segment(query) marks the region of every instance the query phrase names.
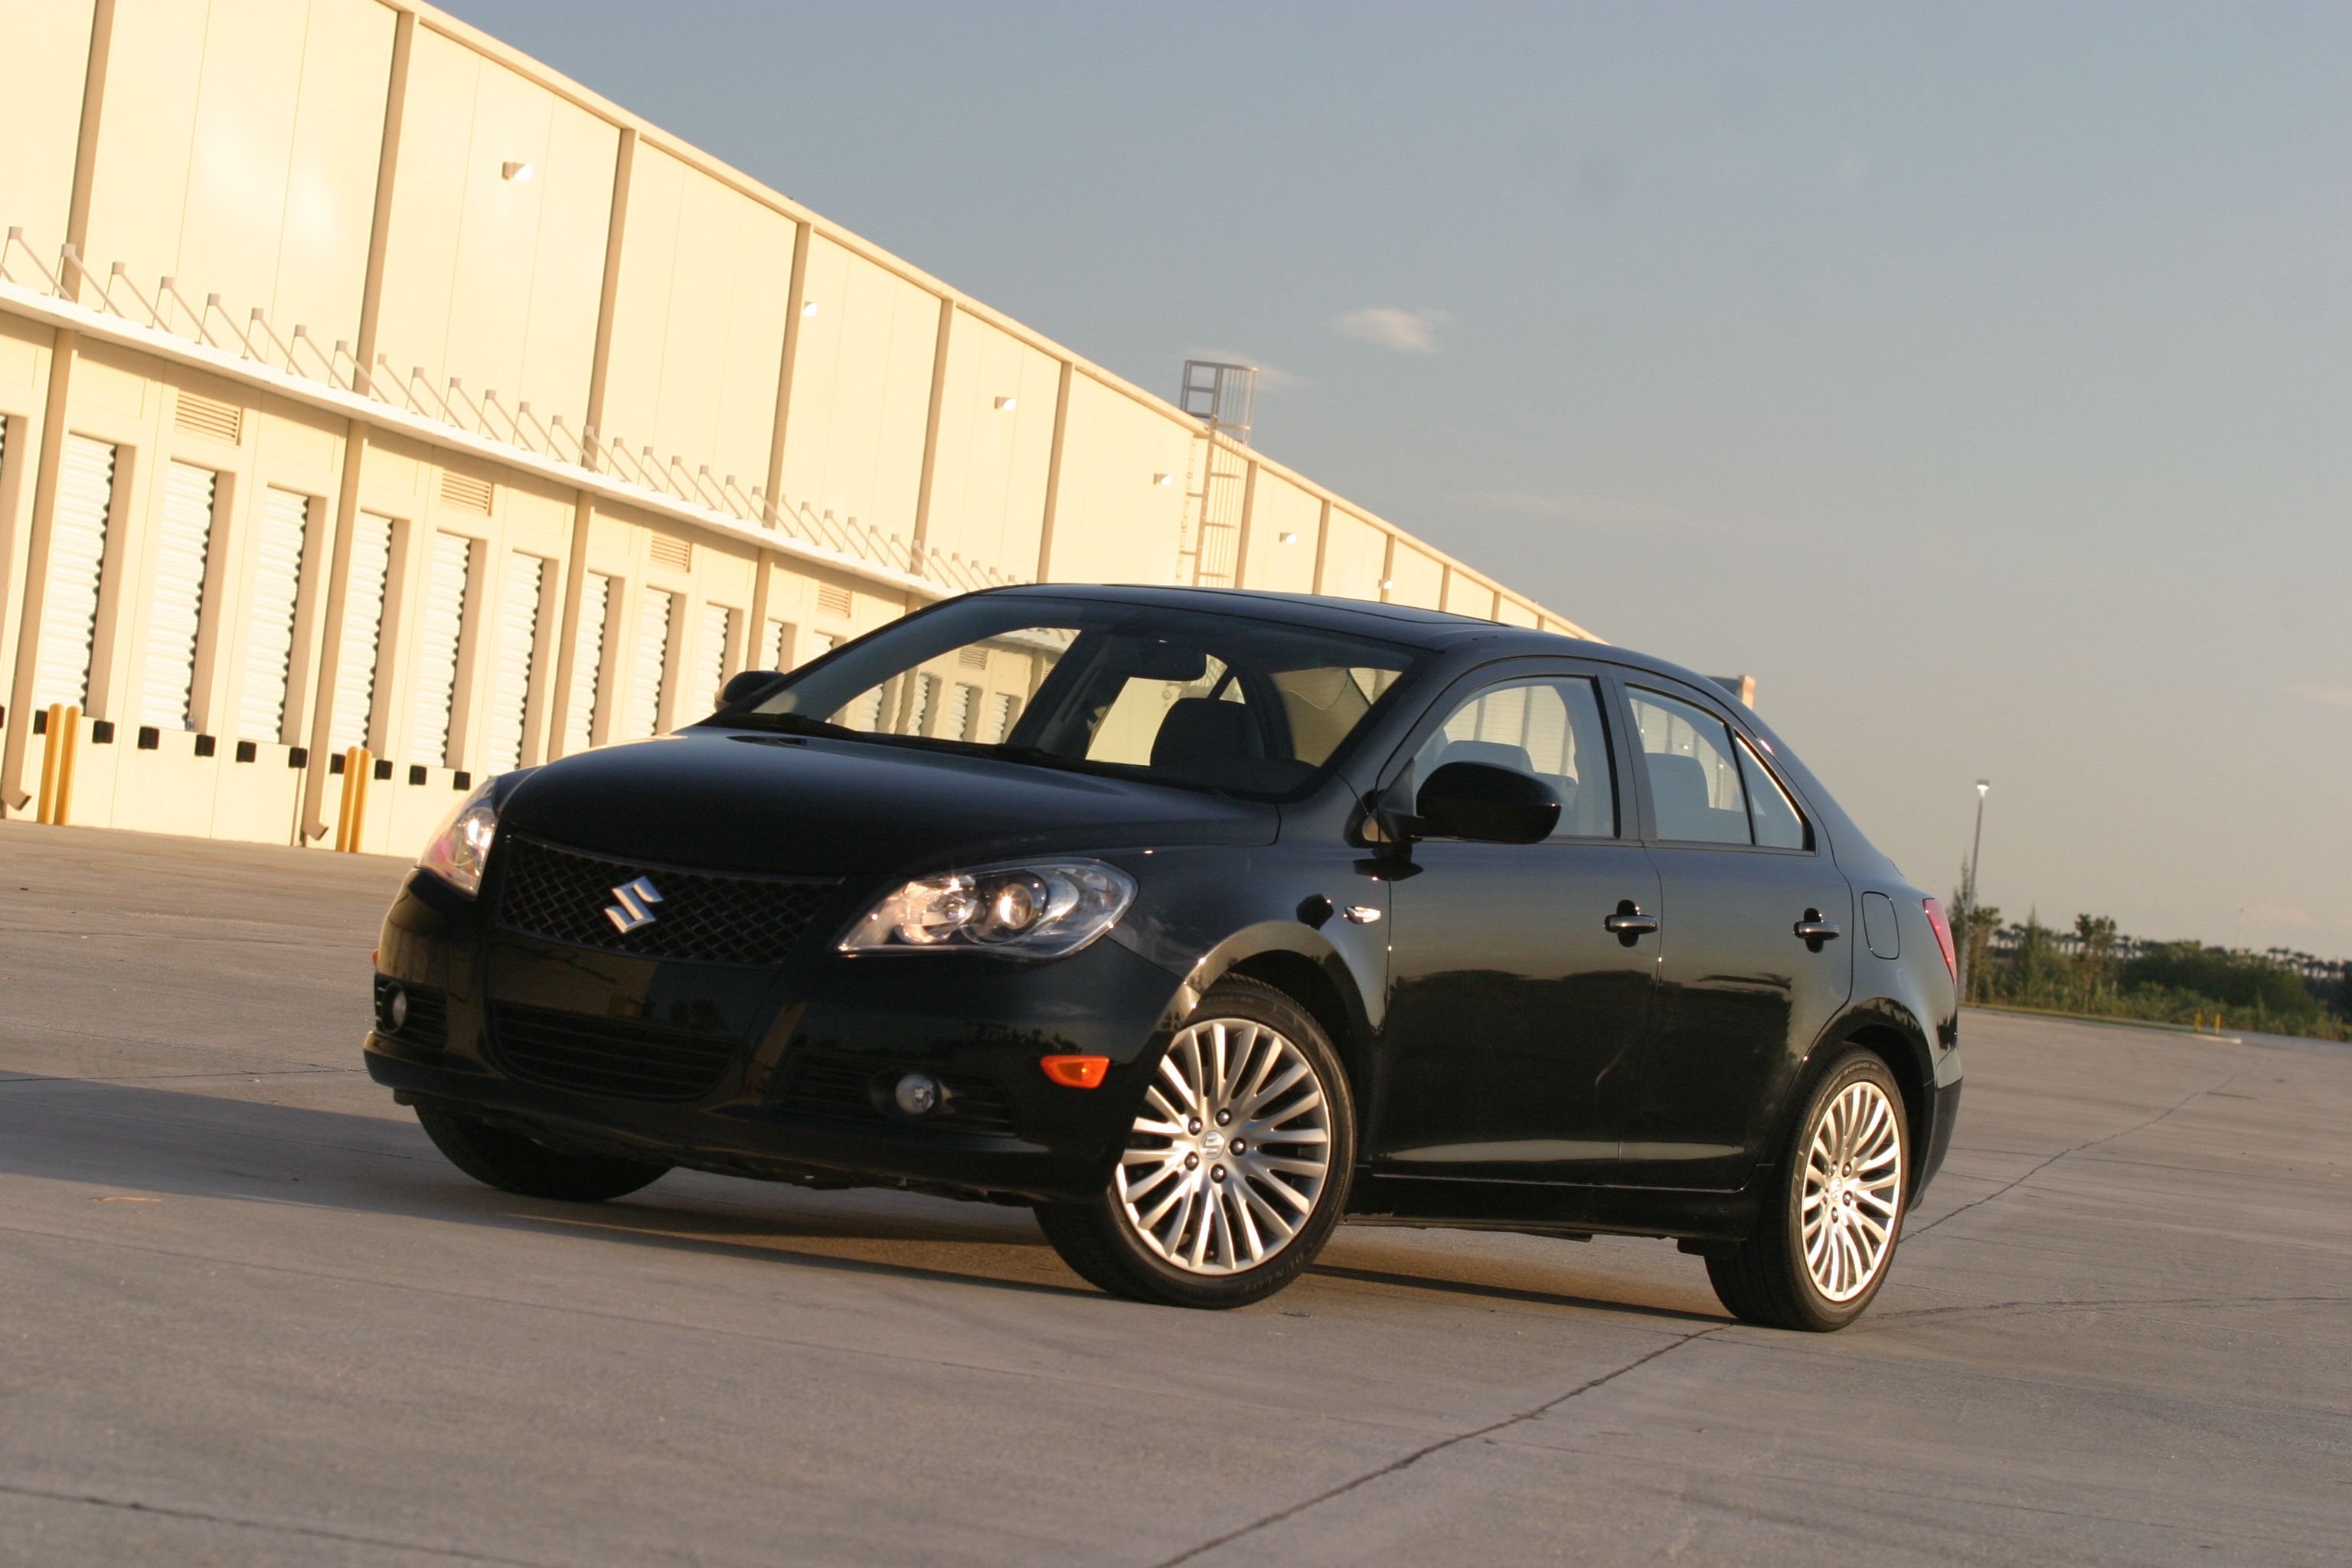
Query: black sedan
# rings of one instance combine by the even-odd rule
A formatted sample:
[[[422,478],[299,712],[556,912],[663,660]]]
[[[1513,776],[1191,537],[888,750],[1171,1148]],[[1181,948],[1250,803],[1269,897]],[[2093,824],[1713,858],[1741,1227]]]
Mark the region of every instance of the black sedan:
[[[1176,1305],[1233,1306],[1265,1298],[1307,1268],[1340,1220],[1675,1237],[1744,1320],[1819,1331],[1851,1322],[1885,1281],[1906,1213],[1948,1147],[1960,1088],[1952,943],[1937,902],[1904,879],[1758,718],[1701,677],[1609,646],[1392,605],[1239,592],[1039,586],[972,595],[913,615],[790,673],[747,672],[706,722],[497,778],[466,799],[410,875],[383,927],[366,1062],[461,1170],[511,1192],[587,1202],[631,1193],[676,1166],[814,1185],[878,1184],[1028,1205],[1069,1266],[1109,1292]]]

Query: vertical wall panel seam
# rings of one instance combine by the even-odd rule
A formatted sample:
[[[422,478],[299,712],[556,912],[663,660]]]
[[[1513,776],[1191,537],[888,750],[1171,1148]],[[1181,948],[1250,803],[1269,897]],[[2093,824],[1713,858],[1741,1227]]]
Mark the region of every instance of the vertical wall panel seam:
[[[34,456],[37,463],[16,660],[8,707],[20,717],[6,729],[5,747],[0,749],[0,813],[21,810],[32,798],[20,788],[21,770],[30,725],[27,707],[39,643],[39,626],[56,501],[68,395],[78,340],[73,332],[58,329],[54,332],[40,439]],[[66,237],[79,257],[86,252],[96,157],[115,12],[115,0],[95,0],[81,102]],[[68,298],[81,300],[83,274],[77,270]]]
[[[383,131],[380,143],[375,196],[355,347],[359,373],[366,378],[354,391],[363,391],[373,383],[386,260],[400,142],[403,131],[415,15],[410,11],[397,14],[388,76]]]
[[[806,272],[811,245],[812,226],[806,221],[796,222],[793,254],[790,274],[784,336],[780,357],[777,394],[773,408],[771,451],[766,468],[764,502],[777,514],[774,523],[762,517],[761,522],[779,527],[784,511],[782,484],[795,373],[805,300]]]
[[[562,753],[578,673],[576,646],[593,506],[584,490],[574,497],[572,535],[565,554],[558,616],[555,670],[547,701],[548,718],[540,730],[545,753],[550,759]],[[634,128],[622,127],[616,153],[587,406],[583,417],[583,431],[593,428],[600,442],[606,437],[602,428],[623,254],[626,241],[626,213],[639,135]],[[583,449],[584,468],[598,470],[595,451]]]
[[[1260,465],[1254,458],[1246,462],[1244,491],[1230,586],[1238,589],[1244,587],[1253,524],[1255,493]]]
[[[279,204],[278,233],[271,292],[268,304],[273,322],[281,314],[282,301],[280,295],[289,267],[288,247],[292,226],[289,216],[298,184],[295,163],[299,142],[304,90],[309,82],[310,58],[308,47],[316,17],[315,7],[305,7],[292,98],[290,137],[294,145],[289,152],[288,174]]]
[[[366,423],[354,416],[348,426],[329,535],[324,580],[325,604],[318,625],[317,658],[310,691],[310,742],[297,841],[321,838],[329,829],[320,814],[328,773],[331,736],[355,526],[368,435]],[[412,11],[396,13],[368,248],[355,349],[356,392],[373,386],[394,190],[416,16]],[[385,639],[379,633],[377,656],[381,659]]]
[[[0,670],[13,670],[16,641],[21,637],[21,629],[5,608],[16,587],[13,568],[18,523],[30,500],[26,462],[22,455],[31,420],[0,412]],[[12,462],[7,456],[12,450],[20,455]],[[0,816],[5,814],[5,804],[0,804]]]
[[[574,501],[572,532],[565,552],[554,678],[548,700],[549,716],[541,730],[545,760],[551,760],[564,752],[578,673],[576,646],[587,565],[588,546],[593,511],[592,499],[583,491]],[[593,743],[593,715],[589,743]]]
[[[940,295],[938,300],[940,310],[924,446],[919,475],[919,485],[913,529],[914,559],[908,568],[915,575],[923,576],[923,552],[928,547],[928,531],[935,486],[935,478],[952,327],[957,307],[953,299]]]
[[[173,271],[178,273],[188,250],[188,233],[192,219],[191,209],[194,189],[197,136],[205,102],[205,86],[208,65],[214,60],[212,25],[218,17],[217,7],[207,0],[194,68],[194,88],[191,100],[187,128],[189,134],[179,184],[181,202],[178,226],[173,236]],[[225,315],[230,308],[224,300]]]
[[[624,129],[616,151],[597,321],[592,352],[592,363],[584,424],[596,429],[600,440],[604,437],[603,422],[623,249],[625,242],[626,208],[630,192],[637,137],[635,131]],[[598,469],[592,452],[587,466],[592,472]]]
[[[198,598],[199,615],[192,671],[190,714],[198,732],[220,734],[220,720],[229,715],[225,694],[218,690],[227,668],[225,645],[233,637],[236,624],[229,611],[237,599],[238,571],[247,534],[237,513],[251,500],[245,472],[254,465],[251,458],[240,449],[237,468],[215,470],[214,506],[208,526],[205,574]]]
[[[1066,439],[1075,367],[1067,359],[1058,361],[1057,400],[1050,440],[1047,477],[1044,500],[1035,579],[1039,584],[1048,580],[1048,570],[1057,521],[1066,446]]]
[[[29,711],[37,670],[61,456],[70,368],[75,355],[75,333],[60,330],[54,334],[40,440],[36,454],[37,468],[16,660],[8,706],[19,718],[5,729],[5,751],[0,751],[0,810],[19,811],[32,800],[20,784],[26,742],[30,731]]]
[[[115,0],[95,0],[67,225],[67,242],[87,261],[88,231],[93,194],[94,175],[116,7]],[[79,303],[86,274],[77,269],[68,299]]]
[[[1317,542],[1310,592],[1318,595],[1323,592],[1333,510],[1330,500],[1325,496],[1320,502]]]

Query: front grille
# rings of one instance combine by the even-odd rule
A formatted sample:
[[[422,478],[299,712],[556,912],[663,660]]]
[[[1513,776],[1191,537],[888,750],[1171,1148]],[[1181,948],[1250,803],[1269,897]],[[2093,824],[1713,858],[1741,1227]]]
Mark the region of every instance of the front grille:
[[[489,1009],[490,1044],[497,1064],[512,1076],[549,1087],[614,1098],[655,1100],[692,1100],[712,1094],[722,1085],[741,1051],[740,1043],[729,1037],[511,1004],[492,1004]]]
[[[518,836],[505,844],[498,919],[506,928],[554,942],[650,957],[738,964],[764,964],[781,962],[803,937],[835,881],[737,875],[654,867],[565,849]],[[641,906],[653,919],[624,932],[606,910],[625,906],[619,891],[642,878],[658,892],[658,900]]]
[[[446,1049],[446,998],[442,992],[377,975],[374,979],[374,1001],[379,1031],[405,1043],[433,1049]],[[390,1027],[390,996],[395,985],[405,994],[405,1008],[402,1026],[396,1030]]]
[[[831,1119],[871,1123],[899,1121],[883,1110],[876,1097],[908,1068],[876,1063],[873,1059],[805,1053],[792,1063],[787,1079],[775,1102],[784,1110]],[[915,1124],[993,1136],[1016,1137],[1019,1131],[1003,1088],[985,1079],[935,1074],[947,1094],[944,1105]]]

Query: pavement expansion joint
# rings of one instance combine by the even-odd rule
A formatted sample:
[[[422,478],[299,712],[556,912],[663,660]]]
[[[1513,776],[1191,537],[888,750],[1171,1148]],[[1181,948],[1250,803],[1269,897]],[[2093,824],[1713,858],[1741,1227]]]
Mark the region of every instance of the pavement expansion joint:
[[[1906,1228],[1902,1238],[1907,1241],[1928,1233],[1958,1215],[2006,1195],[2053,1164],[2069,1156],[2104,1146],[2153,1127],[2242,1076],[2242,1069],[2229,1073],[2216,1084],[2194,1091],[2175,1105],[2133,1126],[2055,1152],[2018,1176],[1990,1193],[1953,1208],[1914,1231]]]
[[[561,1568],[560,1564],[541,1560],[495,1555],[453,1546],[443,1546],[285,1521],[252,1519],[131,1499],[39,1488],[0,1480],[0,1494],[47,1501],[96,1507],[226,1526],[231,1528],[393,1550],[456,1562],[492,1564],[499,1568]]]
[[[1488,1439],[1516,1426],[1537,1420],[1582,1394],[1608,1384],[1694,1342],[1718,1334],[1730,1325],[1718,1325],[1676,1337],[1670,1342],[1569,1390],[1544,1404],[1475,1428],[1435,1441],[1299,1502],[1279,1510],[1159,1563],[1153,1568],[1173,1568],[1251,1534],[1308,1511],[1372,1482],[1410,1468],[1426,1458],[1478,1439]]]

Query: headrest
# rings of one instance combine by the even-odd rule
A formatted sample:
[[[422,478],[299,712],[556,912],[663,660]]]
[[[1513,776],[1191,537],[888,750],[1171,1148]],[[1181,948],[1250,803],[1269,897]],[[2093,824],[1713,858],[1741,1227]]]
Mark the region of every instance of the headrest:
[[[1689,825],[1706,821],[1704,815],[1711,809],[1705,765],[1696,758],[1683,753],[1650,753],[1645,756],[1654,807],[1662,824]]]
[[[1184,698],[1171,706],[1153,742],[1150,767],[1163,771],[1190,771],[1239,760],[1261,759],[1265,754],[1263,739],[1255,713],[1243,704],[1205,698]]]
[[[1524,747],[1508,743],[1474,740],[1454,740],[1448,742],[1438,757],[1438,766],[1459,762],[1475,763],[1532,775],[1534,772],[1528,752]]]

